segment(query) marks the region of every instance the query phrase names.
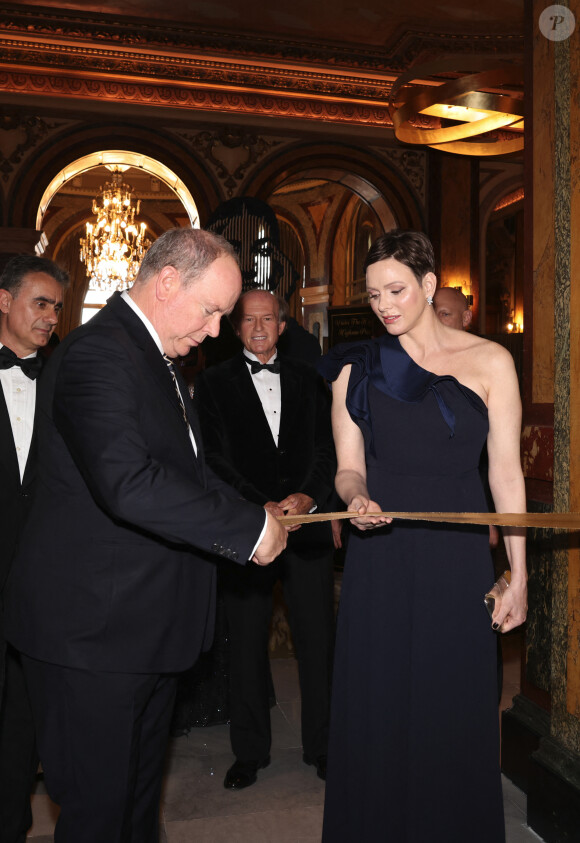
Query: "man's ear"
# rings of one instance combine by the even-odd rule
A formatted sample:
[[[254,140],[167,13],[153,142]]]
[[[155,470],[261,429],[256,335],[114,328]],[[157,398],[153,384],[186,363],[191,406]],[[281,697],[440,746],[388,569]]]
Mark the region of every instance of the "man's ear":
[[[8,291],[4,289],[0,289],[0,312],[7,314],[10,310],[11,305],[13,298],[12,294]]]
[[[284,322],[279,322],[279,332],[278,336],[280,336],[285,330],[287,325],[286,321],[282,321]]]
[[[179,288],[181,283],[178,271],[172,265],[167,265],[160,270],[155,280],[155,284],[156,296],[158,300],[163,301],[167,300],[175,290]]]
[[[462,320],[463,328],[466,329],[471,325],[473,314],[471,310],[465,310],[462,315]]]

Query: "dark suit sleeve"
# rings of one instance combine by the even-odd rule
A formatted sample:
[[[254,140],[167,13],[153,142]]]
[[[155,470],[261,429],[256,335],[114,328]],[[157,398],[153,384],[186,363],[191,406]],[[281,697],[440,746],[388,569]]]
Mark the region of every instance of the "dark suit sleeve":
[[[134,365],[119,342],[104,336],[87,334],[70,346],[59,368],[52,407],[53,419],[94,499],[100,507],[116,519],[168,540],[247,561],[264,525],[264,511],[253,504],[235,498],[234,493],[217,482],[203,483],[197,471],[187,428],[164,395],[154,384],[154,376],[136,378]]]
[[[209,380],[202,371],[195,381],[194,402],[200,422],[207,461],[221,479],[235,488],[244,498],[263,504],[268,502],[269,498],[252,483],[245,478],[236,468],[234,459],[229,454],[229,437],[225,420],[213,395]]]

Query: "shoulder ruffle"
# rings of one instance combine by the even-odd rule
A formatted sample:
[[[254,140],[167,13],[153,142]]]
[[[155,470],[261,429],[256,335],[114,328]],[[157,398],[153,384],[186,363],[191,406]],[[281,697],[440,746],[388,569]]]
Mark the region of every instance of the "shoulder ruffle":
[[[479,412],[486,413],[485,405],[478,396],[450,375],[438,376],[422,368],[414,362],[400,344],[398,337],[385,334],[380,339],[357,343],[344,343],[335,347],[317,363],[317,368],[329,382],[336,379],[345,365],[352,364],[347,395],[347,407],[354,420],[361,422],[372,432],[368,398],[368,386],[370,382],[382,392],[398,400],[414,403],[421,401],[429,390],[433,393],[443,418],[453,437],[455,430],[455,415],[444,400],[438,388],[441,382],[453,382]]]

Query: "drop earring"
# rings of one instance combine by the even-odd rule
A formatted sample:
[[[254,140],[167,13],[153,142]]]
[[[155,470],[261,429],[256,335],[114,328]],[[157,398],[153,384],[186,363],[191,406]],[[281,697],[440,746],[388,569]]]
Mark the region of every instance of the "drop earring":
[[[434,305],[433,304],[433,297],[429,295],[429,296],[426,297],[427,304],[430,306]]]

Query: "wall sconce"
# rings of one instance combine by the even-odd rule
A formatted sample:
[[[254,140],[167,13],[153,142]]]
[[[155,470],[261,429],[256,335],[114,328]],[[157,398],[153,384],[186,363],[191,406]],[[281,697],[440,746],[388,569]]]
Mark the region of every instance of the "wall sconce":
[[[506,326],[507,332],[511,334],[523,333],[523,314],[519,313],[514,314],[514,311],[512,310],[509,317],[509,321]]]
[[[472,308],[473,304],[473,295],[469,292],[465,292],[464,289],[471,290],[471,284],[457,284],[455,285],[448,285],[459,291],[463,295],[464,295],[467,302],[468,307]]]

